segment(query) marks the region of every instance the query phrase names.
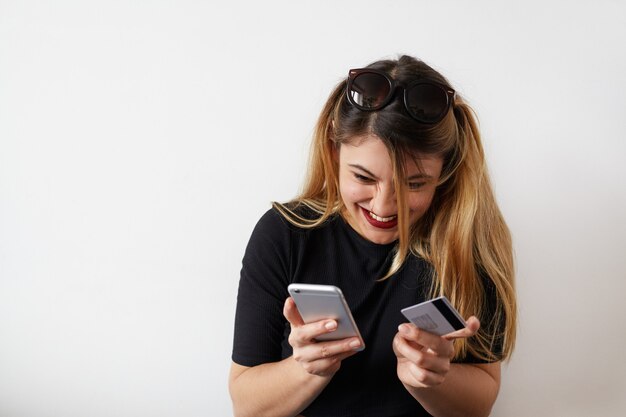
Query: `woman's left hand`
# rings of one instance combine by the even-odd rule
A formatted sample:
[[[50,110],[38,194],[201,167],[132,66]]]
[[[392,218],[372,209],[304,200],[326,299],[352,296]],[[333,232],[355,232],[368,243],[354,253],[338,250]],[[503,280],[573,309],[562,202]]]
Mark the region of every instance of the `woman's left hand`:
[[[401,382],[406,385],[418,388],[432,387],[441,384],[445,379],[450,367],[450,362],[454,355],[453,339],[472,337],[479,329],[481,322],[473,315],[466,322],[466,328],[443,336],[438,336],[421,329],[410,323],[404,323],[399,326],[398,331],[393,340],[393,349],[397,359],[397,375]]]

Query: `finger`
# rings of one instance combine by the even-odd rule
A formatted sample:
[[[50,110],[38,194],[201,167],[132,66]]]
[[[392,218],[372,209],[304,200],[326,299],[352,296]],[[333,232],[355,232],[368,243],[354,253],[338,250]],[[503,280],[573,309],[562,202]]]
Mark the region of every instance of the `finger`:
[[[309,362],[305,361],[300,362],[301,366],[308,372],[312,374],[321,376],[334,374],[339,368],[343,360],[359,352],[351,348],[350,350],[320,359],[317,359]]]
[[[288,320],[292,327],[297,327],[301,326],[305,324],[292,298],[288,297],[285,302],[283,310],[283,314],[287,320]]]
[[[296,328],[298,329],[297,338],[300,342],[312,341],[311,340],[323,334],[329,333],[337,329],[337,322],[331,319],[323,320],[311,323],[305,323],[300,314],[295,303],[290,296],[285,302],[283,313],[286,319],[290,322],[292,329]]]
[[[466,322],[466,327],[462,329],[448,334],[442,337],[448,340],[463,338],[468,338],[474,336],[480,328],[480,321],[475,316],[471,316]]]
[[[444,374],[448,372],[450,367],[450,363],[449,358],[439,356],[434,353],[435,352],[416,349],[411,346],[406,339],[403,338],[399,333],[394,340],[394,350],[419,368],[424,369],[437,374]]]
[[[425,350],[431,349],[436,355],[449,357],[453,349],[452,343],[448,340],[442,337],[419,328],[411,323],[404,323],[399,326],[398,329],[403,338],[410,340],[426,348]]]
[[[312,374],[321,376],[328,375],[335,373],[339,368],[343,360],[359,352],[353,349],[352,351],[342,353],[330,357],[309,362],[301,363],[301,364],[306,371]]]
[[[308,362],[303,361],[299,363],[305,371],[309,373],[314,375],[321,376],[331,375],[335,373],[339,368],[341,364],[337,357],[330,358]]]
[[[319,321],[305,324],[301,326],[297,329],[297,338],[301,341],[312,341],[321,336],[325,334],[331,333],[337,329],[337,322],[332,319],[325,319]]]
[[[346,354],[353,355],[361,346],[361,341],[357,338],[349,338],[338,341],[324,342],[316,343],[316,347],[318,348],[322,358],[334,357]]]
[[[396,349],[397,345],[396,338],[400,338],[413,349],[419,351],[423,350],[425,348],[424,347],[411,340],[410,340],[403,338],[401,333],[400,332],[395,335],[395,336],[392,342],[392,347],[396,356],[401,357],[405,356],[404,355]]]
[[[415,363],[411,363],[409,367],[411,374],[418,385],[425,387],[435,386],[441,384],[445,378],[445,375],[433,372],[423,368],[418,367]]]
[[[325,360],[333,358],[341,360],[356,353],[361,344],[358,338],[349,338],[337,341],[321,342],[312,343],[302,346],[297,349],[294,349],[294,359],[300,362],[313,362],[321,360]]]
[[[412,362],[418,361],[419,357],[418,353],[422,350],[414,346],[410,345],[408,340],[407,340],[399,333],[393,338],[393,350],[397,357],[402,357],[407,359]]]

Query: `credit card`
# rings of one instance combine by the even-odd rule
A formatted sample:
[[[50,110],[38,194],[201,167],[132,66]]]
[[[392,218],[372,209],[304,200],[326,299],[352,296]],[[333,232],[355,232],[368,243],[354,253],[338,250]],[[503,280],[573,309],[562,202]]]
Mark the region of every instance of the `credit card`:
[[[457,311],[445,296],[442,296],[401,310],[402,314],[417,327],[431,333],[439,335],[444,335],[465,328],[465,322]]]

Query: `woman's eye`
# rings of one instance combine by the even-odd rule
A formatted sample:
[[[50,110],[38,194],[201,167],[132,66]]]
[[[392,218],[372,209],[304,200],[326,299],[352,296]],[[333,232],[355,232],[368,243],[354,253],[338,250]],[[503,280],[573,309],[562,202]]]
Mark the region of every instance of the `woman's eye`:
[[[354,175],[356,179],[362,182],[373,182],[371,181],[373,180],[368,177],[355,173]]]
[[[423,182],[410,182],[408,185],[408,186],[410,190],[415,190],[419,189],[425,185],[427,183]]]

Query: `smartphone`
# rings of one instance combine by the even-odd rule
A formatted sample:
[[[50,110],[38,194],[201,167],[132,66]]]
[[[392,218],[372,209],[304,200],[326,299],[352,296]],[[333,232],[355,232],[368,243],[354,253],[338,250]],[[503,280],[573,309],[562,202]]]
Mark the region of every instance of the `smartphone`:
[[[442,296],[401,310],[402,314],[417,327],[440,336],[465,328],[465,321],[445,296]]]
[[[363,350],[365,345],[360,333],[349,308],[341,291],[338,287],[330,285],[322,285],[293,283],[288,286],[288,291],[295,303],[305,323],[309,323],[326,319],[334,319],[337,323],[337,329],[334,331],[315,338],[320,341],[344,339],[351,337],[356,337],[360,340],[361,344],[358,350]]]

